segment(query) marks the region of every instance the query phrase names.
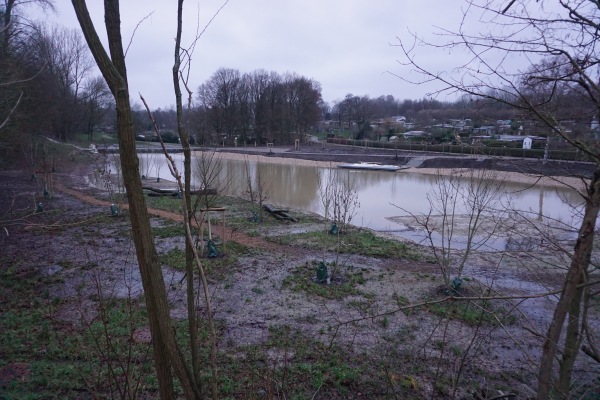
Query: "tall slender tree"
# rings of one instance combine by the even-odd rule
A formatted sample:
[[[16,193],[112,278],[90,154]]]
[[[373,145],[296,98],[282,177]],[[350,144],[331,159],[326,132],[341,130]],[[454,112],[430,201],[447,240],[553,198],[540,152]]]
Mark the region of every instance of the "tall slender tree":
[[[120,9],[118,0],[104,0],[105,21],[110,55],[106,51],[100,40],[89,14],[85,0],[71,0],[80,25],[95,60],[115,99],[117,112],[118,137],[121,165],[129,205],[132,234],[143,285],[154,352],[155,364],[161,399],[174,399],[172,372],[177,376],[187,398],[199,398],[200,394],[189,369],[182,358],[175,339],[171,323],[164,281],[152,234],[138,167],[139,162],[136,153],[126,67],[120,28]]]

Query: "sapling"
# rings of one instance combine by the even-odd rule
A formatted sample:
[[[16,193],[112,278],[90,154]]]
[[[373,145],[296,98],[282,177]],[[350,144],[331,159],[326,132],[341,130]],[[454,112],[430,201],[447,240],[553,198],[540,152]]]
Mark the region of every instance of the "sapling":
[[[349,171],[344,171],[334,168],[330,168],[325,171],[326,177],[323,176],[324,171],[320,170],[317,173],[317,179],[319,183],[319,197],[324,217],[327,231],[327,224],[331,223],[328,233],[334,235],[336,240],[335,257],[332,268],[329,273],[328,283],[333,280],[339,269],[342,263],[340,261],[341,247],[344,245],[342,241],[342,235],[346,233],[351,222],[360,206],[354,180],[351,177]]]

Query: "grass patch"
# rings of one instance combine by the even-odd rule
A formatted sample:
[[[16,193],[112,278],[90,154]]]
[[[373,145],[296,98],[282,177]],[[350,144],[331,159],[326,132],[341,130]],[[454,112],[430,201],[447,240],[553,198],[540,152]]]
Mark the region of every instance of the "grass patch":
[[[481,323],[495,326],[501,324],[513,325],[516,321],[516,317],[511,314],[507,315],[507,310],[502,306],[498,306],[487,300],[479,301],[450,301],[426,305],[422,309],[432,313],[440,317],[459,320],[471,325],[477,325]]]
[[[288,326],[276,326],[269,328],[268,340],[264,345],[248,346],[237,349],[238,358],[231,355],[220,364],[224,367],[221,389],[228,398],[246,398],[242,394],[256,395],[263,398],[276,398],[283,393],[288,399],[310,399],[318,392],[318,398],[349,398],[359,387],[366,399],[375,392],[377,385],[369,375],[372,368],[364,359],[353,357],[353,355],[335,346],[330,347]]]
[[[217,245],[218,256],[211,258],[206,257],[206,254],[201,257],[201,262],[208,274],[217,270],[231,265],[237,262],[237,257],[246,253],[250,250],[248,247],[234,241],[226,241],[225,246],[224,253],[222,244]],[[186,257],[184,249],[174,248],[167,252],[159,255],[160,262],[176,270],[184,271],[185,269]],[[205,246],[205,253],[207,249]]]
[[[73,141],[74,142],[81,146],[88,146],[93,143],[98,145],[109,144],[114,144],[118,143],[118,138],[116,133],[95,132],[91,139],[87,133],[83,134],[75,134]]]
[[[151,196],[147,196],[146,199],[147,207],[178,213],[182,212],[181,200],[174,196],[159,196],[155,197]],[[243,212],[245,209],[244,205],[249,202],[234,197],[217,195],[214,200],[215,207],[223,207],[227,209],[226,214],[230,215],[231,213],[235,214],[239,212]],[[191,198],[192,208],[198,199],[198,195],[192,195]],[[203,207],[199,203],[198,208]],[[220,215],[218,219],[220,220]]]
[[[31,278],[25,278],[18,273],[18,264],[9,259],[0,259],[0,265],[6,266],[0,269],[0,288],[3,288],[0,292],[0,299],[3,305],[6,303],[10,304],[11,302],[16,300],[18,296],[14,296],[13,293],[24,292],[34,283],[30,282]]]
[[[226,226],[232,229],[250,233],[255,236],[259,236],[259,230],[263,227],[280,224],[280,222],[265,215],[263,219],[259,224],[251,220],[251,203],[245,200],[239,198],[227,196],[217,196],[215,202],[218,206],[226,209],[225,214],[225,222]],[[166,196],[160,197],[151,197],[146,197],[147,207],[171,212],[179,214],[183,212],[181,204],[181,199]],[[211,213],[211,219],[214,227],[220,227],[222,223],[222,217],[220,213]],[[197,196],[192,196],[192,205],[196,200]],[[181,233],[184,232],[182,227]]]
[[[44,300],[44,294],[38,299],[32,280],[25,279],[29,285],[22,287],[11,285],[10,292],[27,297],[27,302],[2,303],[6,308],[0,316],[0,367],[17,362],[27,364],[30,374],[26,379],[20,379],[9,382],[0,390],[0,398],[71,398],[109,396],[109,381],[115,382],[111,375],[111,369],[120,379],[127,374],[121,367],[128,364],[127,378],[132,382],[139,377],[152,374],[150,345],[136,343],[131,340],[131,333],[135,328],[147,324],[144,308],[122,300],[108,300],[103,303],[104,312],[88,324],[84,323],[74,325],[55,319],[53,314],[61,304],[61,300]],[[6,287],[2,279],[3,292]]]
[[[311,295],[322,297],[328,299],[342,299],[348,296],[355,295],[363,296],[368,298],[373,296],[362,291],[357,286],[366,282],[362,270],[357,270],[351,266],[343,268],[337,273],[337,277],[329,285],[325,283],[318,283],[316,280],[316,272],[319,265],[318,261],[311,261],[304,264],[294,269],[290,276],[286,277],[283,282],[283,288],[289,288],[294,291],[301,291]],[[329,263],[328,268],[333,267]]]
[[[379,392],[382,383],[377,381],[377,375],[365,357],[357,357],[349,351],[335,346],[329,346],[289,326],[270,326],[266,341],[257,345],[240,346],[231,351],[219,352],[219,398],[228,399],[263,398],[267,399],[276,398],[301,399],[309,399],[318,392],[318,398],[348,398],[359,388],[367,398],[382,398],[368,396]],[[200,355],[202,365],[206,366],[202,372],[202,387],[210,387],[210,373],[208,368],[210,356],[208,349],[209,333],[204,322],[200,320],[199,339],[201,344]],[[187,352],[188,331],[186,323],[182,321],[175,324],[177,339],[182,349]],[[219,336],[225,327],[222,322],[217,321]]]
[[[165,239],[163,238],[181,237],[185,236],[185,229],[183,224],[175,224],[173,225],[169,225],[153,228],[152,231],[155,237]]]
[[[231,227],[246,233],[252,236],[260,236],[260,232],[267,230],[269,227],[278,226],[283,223],[271,217],[265,212],[261,220],[258,222],[253,221],[251,204],[248,201],[247,204],[239,205],[235,211],[231,213],[228,222]]]
[[[269,238],[268,239],[284,245],[299,245],[317,250],[323,250],[342,253],[357,254],[376,257],[387,258],[398,258],[418,261],[423,259],[423,255],[414,245],[380,237],[368,230],[356,229],[358,230],[351,230],[341,235],[332,235],[324,231],[308,232],[278,236]]]
[[[240,256],[250,252],[250,248],[242,244],[235,241],[226,241],[225,246],[225,254],[231,256]]]
[[[227,210],[227,219],[226,224],[232,228],[243,232],[253,237],[268,233],[270,227],[279,227],[288,223],[287,222],[278,220],[265,211],[263,211],[261,220],[258,222],[253,221],[252,210],[257,211],[257,206],[252,204],[248,201],[240,198],[230,197],[223,197],[223,203]],[[292,211],[291,214],[295,217],[299,219],[299,222],[293,223],[295,227],[319,222],[319,218],[312,214]]]
[[[185,269],[186,258],[185,251],[177,248],[173,248],[166,253],[160,254],[159,257],[160,262],[172,268],[177,270],[184,271]]]
[[[152,208],[171,212],[176,213],[182,213],[183,211],[181,202],[183,201],[175,197],[167,196],[158,196],[156,197],[146,196],[146,203],[148,208]],[[195,201],[195,196],[192,196],[192,201]]]

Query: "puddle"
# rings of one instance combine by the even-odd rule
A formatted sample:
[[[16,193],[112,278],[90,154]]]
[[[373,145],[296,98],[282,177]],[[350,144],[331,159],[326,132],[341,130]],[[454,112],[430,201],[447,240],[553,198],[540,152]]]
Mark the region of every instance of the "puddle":
[[[478,262],[474,260],[475,264],[467,264],[463,272],[464,275],[475,279],[493,288],[500,296],[521,295],[528,296],[547,293],[556,289],[554,286],[537,281],[533,281],[529,279],[524,279],[522,274],[517,267],[511,265],[501,264],[501,266],[491,266],[489,261],[484,261]],[[526,318],[529,324],[539,327],[546,326],[551,321],[554,309],[558,300],[558,296],[545,296],[545,297],[511,300],[511,304],[518,304],[518,309]]]
[[[541,223],[534,221],[512,221],[507,218],[501,221],[494,221],[482,224],[478,231],[483,234],[473,236],[471,248],[484,252],[513,251],[538,251],[548,244],[548,238],[555,242],[560,243],[564,246],[572,246],[577,237],[577,231],[573,229],[566,230],[564,225],[552,226],[548,223]],[[385,218],[394,224],[398,229],[378,230],[378,232],[387,233],[403,239],[410,240],[421,245],[429,245],[449,247],[455,250],[465,250],[469,244],[467,238],[469,222],[465,216],[454,216],[451,239],[448,234],[444,235],[434,230],[431,234],[431,241],[422,225],[415,222],[414,218],[409,216],[398,216]],[[431,216],[432,226],[436,225],[441,226],[441,220],[436,220],[436,216]],[[491,236],[486,232],[495,232]]]

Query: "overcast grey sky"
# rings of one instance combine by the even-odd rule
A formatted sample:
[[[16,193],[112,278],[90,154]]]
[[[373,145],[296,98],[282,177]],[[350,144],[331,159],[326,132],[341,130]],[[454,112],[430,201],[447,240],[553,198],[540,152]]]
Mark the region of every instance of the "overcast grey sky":
[[[400,49],[394,46],[398,37],[409,38],[409,30],[430,37],[436,26],[457,27],[461,16],[461,0],[229,0],[201,37],[195,50],[190,81],[194,91],[220,67],[233,68],[243,73],[261,69],[280,73],[293,72],[319,82],[322,87],[323,99],[331,103],[350,93],[354,95],[376,97],[390,94],[399,99],[416,99],[424,97],[433,88],[424,85],[418,86],[404,82],[388,72],[409,76],[410,70],[399,65]],[[129,41],[135,27],[143,18],[152,13],[138,28],[127,56],[128,72],[132,98],[139,102],[137,93],[141,92],[153,108],[166,107],[174,104],[171,76],[176,17],[176,0],[121,0],[122,30],[125,44]],[[202,29],[223,4],[223,0],[187,0],[184,4],[185,15],[183,45],[187,46],[195,35],[198,22]],[[70,0],[56,0],[57,14],[49,16],[45,20],[73,28],[78,27]],[[88,7],[99,32],[104,33],[102,1],[88,0]],[[446,56],[432,52],[419,54],[420,60],[429,59],[430,64],[443,68]]]

